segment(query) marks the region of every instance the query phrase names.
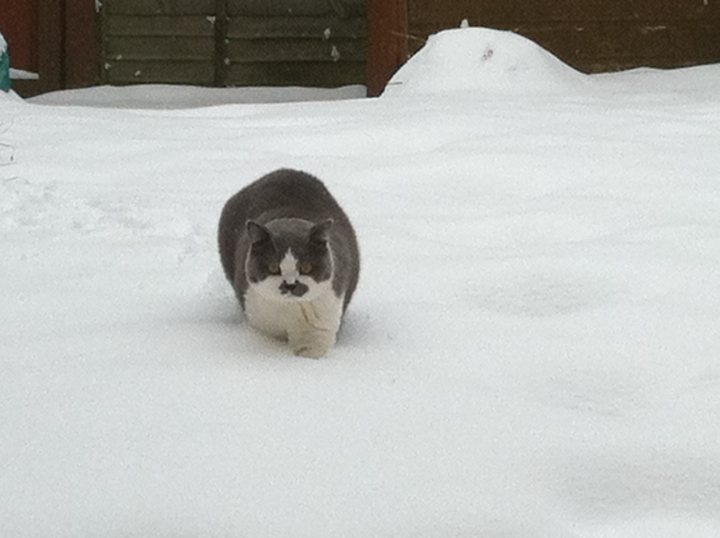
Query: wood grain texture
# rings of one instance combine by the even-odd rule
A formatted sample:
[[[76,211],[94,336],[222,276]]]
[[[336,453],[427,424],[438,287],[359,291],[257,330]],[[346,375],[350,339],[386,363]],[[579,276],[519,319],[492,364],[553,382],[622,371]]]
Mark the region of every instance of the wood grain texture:
[[[386,84],[397,70],[401,66],[407,61],[410,53],[408,30],[407,0],[368,0],[368,15],[369,27],[366,77],[369,96],[377,96],[382,92]]]
[[[212,37],[215,31],[214,18],[206,16],[169,15],[157,16],[116,15],[108,17],[107,25],[105,31],[105,37],[118,36],[207,36]]]
[[[121,36],[110,40],[106,50],[109,59],[126,61],[133,60],[143,61],[148,60],[191,60],[212,61],[214,54],[214,40],[210,37],[145,37]]]
[[[336,64],[324,62],[287,62],[273,64],[270,70],[266,64],[256,63],[231,64],[228,68],[227,86],[296,86],[319,87],[336,87],[354,84],[363,84],[365,79],[365,64],[361,62]]]
[[[332,15],[324,15],[315,17],[308,16],[261,17],[234,16],[229,19],[228,38],[253,39],[299,38],[330,40],[338,38],[350,38],[360,40],[366,40],[368,32],[368,26],[366,17],[355,17],[342,19]]]
[[[648,22],[667,21],[720,19],[720,3],[713,0],[645,0],[537,0],[533,1],[513,0],[454,0],[446,2],[440,2],[436,0],[406,0],[410,26],[429,22],[446,27],[456,27],[462,19],[467,18],[472,25],[534,23],[560,21],[568,22],[589,21],[643,21]]]
[[[212,6],[203,0],[191,4],[184,0],[152,0],[140,3],[136,0],[108,0],[112,7],[103,12],[103,45],[104,81],[108,83],[125,84],[141,82],[207,84],[218,86],[237,85],[305,85],[333,86],[362,83],[367,44],[368,25],[365,13],[365,0],[272,0],[254,1],[212,0]]]
[[[642,66],[675,67],[720,61],[720,2],[709,0],[650,0],[642,1],[598,0],[547,0],[531,2],[516,0],[456,0],[446,3],[429,0],[406,0],[408,8],[408,35],[408,45],[411,52],[417,52],[428,36],[443,29],[457,27],[464,18],[472,25],[513,31],[533,40],[572,66],[584,72],[608,71]]]
[[[366,0],[228,0],[228,12],[230,16],[257,16],[266,17],[289,16],[311,16],[334,15],[344,18],[352,16],[363,15],[366,11]]]
[[[300,39],[266,39],[262,40],[230,40],[228,47],[228,56],[231,63],[268,63],[272,64],[286,62],[327,62],[331,63],[350,62],[363,62],[365,58],[365,42],[358,40],[336,40],[331,42],[318,39],[314,40]]]
[[[150,61],[132,62],[110,61],[105,64],[105,78],[109,84],[118,85],[150,83],[185,84],[211,86],[214,78],[212,62],[168,61]]]
[[[105,0],[103,4],[103,10],[106,14],[113,15],[131,15],[135,16],[148,15],[213,15],[215,10],[215,0]]]
[[[65,36],[64,41],[65,73],[64,88],[78,88],[97,84],[99,80],[99,38],[97,24],[97,17],[94,0],[76,0],[65,2]]]
[[[63,87],[64,77],[64,55],[63,50],[64,28],[62,24],[64,12],[62,0],[44,0],[38,4],[38,72],[40,76],[38,83],[38,90],[42,92],[57,90]]]

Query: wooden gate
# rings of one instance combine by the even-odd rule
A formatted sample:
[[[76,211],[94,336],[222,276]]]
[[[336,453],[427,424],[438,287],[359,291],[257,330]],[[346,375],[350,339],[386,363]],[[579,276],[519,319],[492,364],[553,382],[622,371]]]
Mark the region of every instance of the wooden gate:
[[[102,5],[101,25],[103,82],[116,85],[147,83],[169,83],[214,86],[305,86],[328,87],[364,83],[367,34],[367,15],[366,0],[105,0]]]

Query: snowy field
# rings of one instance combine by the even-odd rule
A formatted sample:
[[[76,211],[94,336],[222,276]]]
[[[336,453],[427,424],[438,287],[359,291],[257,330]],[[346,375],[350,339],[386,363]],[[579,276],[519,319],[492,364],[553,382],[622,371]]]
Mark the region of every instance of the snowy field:
[[[440,34],[402,70],[382,98],[299,103],[232,105],[168,111],[39,105],[0,94],[0,536],[251,537],[714,538],[720,537],[720,96],[720,65],[665,72],[649,70],[589,77],[575,72],[526,41],[508,34],[469,29]],[[300,359],[247,327],[220,269],[215,243],[216,223],[225,199],[256,177],[281,166],[300,168],[321,177],[355,222],[363,257],[361,280],[336,349],[324,360]]]

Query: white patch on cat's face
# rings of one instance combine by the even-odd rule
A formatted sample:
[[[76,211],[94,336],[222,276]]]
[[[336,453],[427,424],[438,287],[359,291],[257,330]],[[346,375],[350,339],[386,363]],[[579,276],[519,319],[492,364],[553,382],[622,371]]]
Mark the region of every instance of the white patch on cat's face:
[[[296,282],[299,276],[298,265],[298,261],[291,249],[288,249],[280,263],[281,276],[284,281],[290,283]]]

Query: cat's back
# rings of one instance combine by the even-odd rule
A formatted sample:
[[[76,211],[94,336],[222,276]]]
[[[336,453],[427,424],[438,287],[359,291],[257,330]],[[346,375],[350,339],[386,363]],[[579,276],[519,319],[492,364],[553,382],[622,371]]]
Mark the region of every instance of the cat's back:
[[[322,182],[314,176],[301,171],[286,169],[281,169],[265,175],[244,188],[228,201],[227,208],[249,214],[249,218],[264,220],[286,216],[316,216],[318,212],[325,213],[335,211],[339,206]]]

